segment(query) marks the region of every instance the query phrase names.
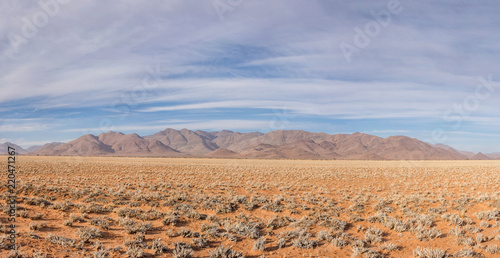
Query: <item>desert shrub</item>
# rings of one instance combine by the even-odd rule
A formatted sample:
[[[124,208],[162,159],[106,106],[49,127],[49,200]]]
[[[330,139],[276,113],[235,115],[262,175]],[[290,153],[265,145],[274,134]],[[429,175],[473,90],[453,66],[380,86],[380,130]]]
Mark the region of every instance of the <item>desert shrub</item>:
[[[478,253],[477,253],[471,249],[463,249],[459,251],[458,251],[453,254],[453,257],[477,257],[478,255]]]
[[[243,252],[238,252],[234,250],[233,250],[229,247],[227,247],[222,244],[216,248],[212,251],[209,252],[209,257],[212,258],[242,258],[244,257],[242,253]]]
[[[280,201],[273,201],[265,204],[261,207],[261,209],[273,212],[281,212],[285,209],[284,208],[281,204]]]
[[[21,258],[28,257],[24,255],[20,250],[16,249],[12,250],[7,254],[7,256],[9,258]]]
[[[429,229],[422,228],[418,228],[420,229],[415,231],[417,232],[417,237],[420,241],[432,239],[440,237],[442,234],[442,232],[433,228]]]
[[[229,233],[225,232],[221,234],[221,236],[232,242],[236,242],[238,241],[238,237],[236,235]]]
[[[76,234],[79,240],[83,242],[87,242],[91,239],[99,238],[103,236],[103,234],[98,228],[92,227],[84,227],[77,230]]]
[[[97,250],[93,252],[92,251],[92,256],[95,258],[108,258],[109,256],[110,251],[106,249],[99,249],[101,250]]]
[[[136,258],[144,257],[144,252],[142,248],[137,246],[131,246],[127,249],[126,254],[129,256],[127,257]]]
[[[487,247],[486,245],[485,251],[491,254],[500,253],[500,248],[496,245],[488,245]]]
[[[35,222],[30,222],[29,225],[29,229],[32,230],[39,230],[47,227],[47,224],[44,222],[37,223]]]
[[[161,218],[165,215],[163,213],[157,210],[152,209],[148,209],[150,210],[144,212],[141,214],[137,215],[137,218],[141,220],[146,221],[156,220]]]
[[[257,250],[264,251],[265,249],[265,245],[266,239],[265,237],[261,237],[255,241],[253,246],[253,250]]]
[[[476,244],[473,238],[465,236],[463,237],[459,237],[458,240],[458,244],[463,245],[465,245],[472,246]]]
[[[115,209],[115,213],[120,217],[124,217],[135,218],[139,216],[142,212],[142,210],[134,208],[135,209],[133,209],[122,207]]]
[[[231,203],[223,204],[219,205],[216,210],[216,213],[219,214],[231,213],[237,210],[238,209],[238,205],[236,203],[230,202]]]
[[[197,238],[193,238],[192,243],[193,245],[197,247],[202,248],[206,247],[208,243],[208,240],[204,237],[195,237]]]
[[[157,238],[158,239],[154,239],[152,247],[153,251],[154,249],[154,254],[156,255],[165,253],[169,251],[169,250],[165,244],[161,242],[161,239]]]
[[[476,217],[480,220],[497,220],[499,215],[500,215],[500,211],[499,210],[495,208],[494,210],[489,211],[477,212],[475,213]]]
[[[356,214],[354,214],[349,217],[349,222],[351,223],[360,222],[358,221],[363,221],[364,219],[360,216]]]
[[[167,236],[172,237],[177,237],[179,234],[171,229],[167,229],[165,233],[166,233]]]
[[[379,246],[379,247],[381,250],[390,251],[394,251],[399,249],[398,245],[393,243],[387,242],[384,243]]]
[[[119,221],[119,225],[123,227],[124,227],[126,233],[130,234],[134,234],[138,232],[146,233],[146,232],[152,228],[152,224],[148,222],[145,223],[141,223],[129,218],[123,218],[125,219],[120,218]]]
[[[442,214],[446,212],[447,210],[446,208],[442,207],[429,207],[428,210],[429,213],[440,214]]]
[[[329,216],[329,218],[320,222],[320,226],[321,225],[328,227],[333,230],[336,230],[341,231],[345,230],[347,226],[347,222],[333,218],[330,218]]]
[[[461,218],[456,214],[452,214],[446,213],[442,215],[441,218],[447,221],[452,225],[459,226],[463,226],[467,223]]]
[[[184,242],[177,242],[174,244],[173,255],[176,258],[191,258],[193,254],[193,250],[190,245]]]
[[[289,225],[290,222],[294,222],[295,220],[286,216],[274,216],[268,220],[267,225],[268,228],[275,229],[283,227]]]
[[[70,205],[67,203],[56,202],[52,204],[51,208],[54,209],[62,211],[66,211],[70,209]]]
[[[476,235],[476,239],[477,243],[481,243],[487,240],[486,239],[483,235],[484,234],[479,233],[477,234]]]
[[[434,249],[417,247],[417,248],[413,250],[413,254],[415,257],[422,258],[442,258],[446,256],[446,251],[444,251],[440,249]]]
[[[34,206],[39,206],[43,208],[52,205],[52,203],[51,202],[46,200],[42,198],[34,197],[36,198],[24,198],[23,196],[23,203]]]
[[[332,242],[331,240],[333,246],[341,248],[345,246],[347,246],[348,243],[343,239],[339,237],[336,237],[332,239]]]
[[[488,222],[484,221],[481,221],[480,224],[481,227],[485,228],[489,228],[489,226]]]
[[[179,221],[179,217],[174,215],[167,215],[167,217],[166,215],[162,221],[163,225],[171,225],[175,226]]]
[[[182,228],[179,230],[179,234],[185,238],[188,238],[199,237],[200,234],[198,232],[194,232],[192,231],[188,228]]]
[[[106,230],[108,230],[110,226],[110,224],[108,220],[102,217],[98,217],[100,218],[91,218],[90,220],[90,224],[96,226],[100,227]]]
[[[85,222],[85,218],[84,220],[83,216],[72,213],[70,215],[70,220],[72,223],[79,222]]]
[[[42,219],[43,215],[44,217],[43,213],[38,213],[34,214],[28,217],[33,220],[38,220]]]
[[[327,240],[327,241],[332,239],[332,236],[327,232],[329,231],[320,231],[317,236],[318,239],[321,240]]]
[[[51,243],[59,245],[63,247],[74,247],[76,242],[75,240],[62,236],[55,235],[49,234],[48,238],[47,236],[47,241]]]
[[[225,228],[228,232],[237,234],[243,236],[249,237],[253,239],[255,239],[259,238],[260,234],[258,227],[258,224],[254,223],[247,223],[237,222],[233,224],[230,223],[226,224]]]
[[[33,251],[33,258],[47,258],[48,256],[48,255],[40,251]]]
[[[207,219],[208,216],[206,214],[202,214],[194,210],[190,210],[185,213],[186,217],[198,220],[203,220]]]
[[[277,246],[279,249],[280,249],[284,247],[285,247],[286,243],[286,239],[281,237],[279,239],[278,237]]]
[[[306,236],[302,236],[298,238],[293,240],[292,241],[292,245],[295,247],[303,249],[311,249],[317,246],[318,245],[316,241],[312,239],[308,239],[310,238]]]
[[[28,218],[29,216],[29,212],[26,210],[19,210],[21,211],[17,211],[16,216],[24,218]]]
[[[91,203],[88,206],[82,205],[79,207],[79,211],[83,213],[97,213],[95,214],[111,212],[113,209],[112,207],[100,205],[101,204]]]

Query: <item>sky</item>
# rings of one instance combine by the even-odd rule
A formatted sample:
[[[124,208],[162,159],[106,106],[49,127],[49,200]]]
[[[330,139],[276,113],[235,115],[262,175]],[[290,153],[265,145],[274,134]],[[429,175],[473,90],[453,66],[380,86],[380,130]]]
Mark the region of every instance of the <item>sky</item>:
[[[143,135],[153,134],[166,128],[216,131],[225,129],[242,132],[284,130],[302,130],[332,134],[360,132],[379,136],[404,135],[431,143],[443,143],[458,149],[484,153],[500,152],[500,63],[499,2],[491,0],[445,0],[441,1],[383,0],[350,1],[346,0],[221,0],[113,1],[40,0],[36,1],[0,1],[0,142],[13,142],[24,147],[58,141],[67,142],[88,133],[96,135],[110,130]]]

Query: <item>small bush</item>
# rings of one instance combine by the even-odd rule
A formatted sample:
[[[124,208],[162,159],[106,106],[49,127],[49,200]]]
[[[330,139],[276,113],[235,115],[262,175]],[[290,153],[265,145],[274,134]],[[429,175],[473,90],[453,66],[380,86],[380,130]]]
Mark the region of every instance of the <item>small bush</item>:
[[[233,251],[230,247],[226,247],[222,244],[216,248],[212,251],[209,252],[209,257],[212,258],[242,258],[244,257],[242,253],[243,252],[238,252],[234,250]]]
[[[258,239],[254,242],[253,249],[253,250],[257,250],[264,251],[265,249],[265,244],[266,238],[264,237],[262,237]]]

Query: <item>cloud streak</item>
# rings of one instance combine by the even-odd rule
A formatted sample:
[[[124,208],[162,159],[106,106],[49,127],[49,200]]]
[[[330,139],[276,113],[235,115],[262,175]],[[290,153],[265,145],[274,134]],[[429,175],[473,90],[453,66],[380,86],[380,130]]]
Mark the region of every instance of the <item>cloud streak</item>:
[[[407,134],[413,136],[439,128],[449,131],[466,131],[487,136],[499,122],[497,118],[500,92],[497,43],[500,37],[496,32],[500,22],[496,19],[500,6],[492,2],[452,1],[434,2],[401,0],[402,12],[391,16],[390,23],[347,63],[339,46],[344,42],[353,42],[357,28],[375,20],[371,13],[387,9],[387,1],[301,1],[297,0],[245,1],[225,14],[222,23],[211,1],[194,2],[181,0],[116,3],[91,0],[70,2],[60,6],[59,10],[27,43],[20,46],[16,55],[7,55],[12,49],[11,33],[22,35],[25,18],[30,19],[43,10],[37,3],[7,1],[0,3],[0,97],[0,132],[3,139],[26,138],[26,142],[37,142],[36,136],[27,136],[26,132],[44,132],[44,138],[67,139],[77,136],[80,128],[98,128],[104,118],[110,119],[116,128],[141,130],[139,125],[145,125],[145,131],[160,129],[162,125],[154,122],[165,120],[189,121],[184,123],[163,124],[198,129],[236,129],[232,123],[239,124],[243,130],[260,130],[267,123],[261,117],[273,117],[273,110],[288,109],[290,122],[287,128],[300,129],[300,124],[314,131],[336,130]],[[462,128],[453,128],[443,118],[444,112],[473,94],[480,76],[486,77],[491,74],[497,90],[475,110],[463,118]],[[452,142],[461,142],[456,134],[450,134]],[[145,88],[144,77],[155,86]],[[151,76],[149,67],[161,68]],[[491,141],[489,148],[500,142]]]

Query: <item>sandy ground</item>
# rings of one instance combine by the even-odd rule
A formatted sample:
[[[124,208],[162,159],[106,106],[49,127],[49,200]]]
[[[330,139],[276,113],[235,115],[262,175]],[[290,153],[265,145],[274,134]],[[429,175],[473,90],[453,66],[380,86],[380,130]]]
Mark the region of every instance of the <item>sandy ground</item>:
[[[192,257],[215,257],[214,250],[222,244],[247,257],[412,257],[500,257],[500,222],[500,161],[315,161],[229,159],[54,157],[18,156],[16,161],[17,199],[16,223],[18,252],[27,257],[141,257],[184,257],[179,242],[185,242],[184,254],[192,253]],[[3,183],[0,219],[4,232],[8,231],[7,187]],[[9,253],[3,238],[0,256],[7,257]],[[0,156],[2,169],[7,167],[7,156]],[[255,250],[257,241],[263,241],[264,250]]]

